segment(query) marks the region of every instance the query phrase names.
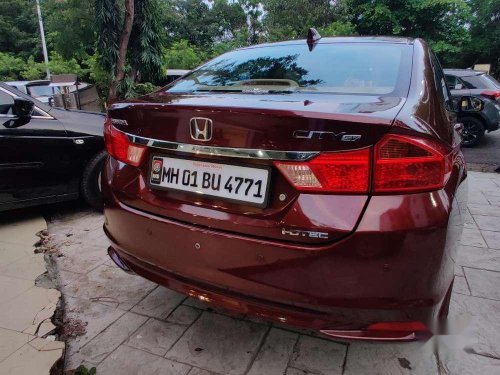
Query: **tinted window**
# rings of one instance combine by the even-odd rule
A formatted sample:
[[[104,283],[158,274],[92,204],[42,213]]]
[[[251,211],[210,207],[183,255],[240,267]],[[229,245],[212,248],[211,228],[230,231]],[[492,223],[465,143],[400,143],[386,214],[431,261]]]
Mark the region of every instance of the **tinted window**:
[[[14,103],[13,97],[10,95],[1,90],[0,91],[0,115],[8,115],[12,114],[12,106]]]
[[[244,92],[298,92],[383,95],[406,96],[409,84],[411,56],[411,46],[402,44],[346,43],[318,44],[311,52],[305,42],[297,45],[279,45],[239,50],[222,55],[197,69],[183,79],[166,88],[170,92],[217,91]]]
[[[34,96],[32,97],[46,96],[50,96],[54,95],[55,91],[53,87],[46,85],[42,85],[38,86],[31,86],[27,87],[29,95]]]
[[[457,82],[457,78],[455,76],[447,75],[445,76],[447,84],[449,88],[450,89],[454,89]]]
[[[436,89],[445,107],[449,109],[454,108],[450,100],[450,95],[446,80],[442,69],[438,59],[433,53],[431,57],[432,66],[433,66]]]
[[[493,78],[485,74],[465,77],[461,77],[468,89],[496,89],[500,88],[500,84]]]

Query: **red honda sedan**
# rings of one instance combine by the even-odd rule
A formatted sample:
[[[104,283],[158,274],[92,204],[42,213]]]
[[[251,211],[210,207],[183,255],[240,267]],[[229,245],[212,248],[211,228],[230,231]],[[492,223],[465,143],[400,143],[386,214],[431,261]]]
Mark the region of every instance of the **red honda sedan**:
[[[453,104],[438,60],[422,40],[378,37],[322,38],[312,32],[310,39],[259,45],[240,49],[217,57],[155,93],[111,106],[105,125],[105,140],[110,156],[102,175],[106,219],[104,229],[112,243],[108,254],[125,271],[132,272],[177,291],[225,309],[319,331],[334,337],[379,340],[411,340],[430,335],[439,317],[446,317],[454,278],[454,256],[460,241],[466,192],[466,171]]]

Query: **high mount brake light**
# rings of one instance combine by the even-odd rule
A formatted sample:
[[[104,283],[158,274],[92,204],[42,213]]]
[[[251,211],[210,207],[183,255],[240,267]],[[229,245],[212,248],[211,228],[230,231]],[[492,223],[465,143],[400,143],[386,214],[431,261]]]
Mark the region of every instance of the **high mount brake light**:
[[[104,137],[106,148],[109,154],[114,158],[127,164],[134,166],[140,166],[146,147],[137,145],[130,142],[126,134],[115,128],[112,124],[111,119],[106,118],[104,125]]]
[[[370,148],[350,151],[323,153],[308,162],[275,162],[276,166],[292,185],[300,191],[351,194],[361,194],[370,192],[370,174],[372,177],[371,191],[375,194],[398,193],[411,193],[436,190],[442,188],[446,182],[451,172],[451,165],[446,148],[435,141],[403,135],[388,134],[374,146],[373,159],[373,174],[370,170],[372,163],[372,153]]]

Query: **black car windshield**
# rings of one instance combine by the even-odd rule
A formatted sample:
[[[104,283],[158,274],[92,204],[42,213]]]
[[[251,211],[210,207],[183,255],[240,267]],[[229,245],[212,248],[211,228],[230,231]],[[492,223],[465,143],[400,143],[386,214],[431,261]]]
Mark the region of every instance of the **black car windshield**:
[[[489,89],[496,90],[500,89],[500,83],[490,76],[486,74],[479,74],[481,75],[469,76],[465,76],[461,77],[465,84],[468,89]]]
[[[196,69],[190,74],[166,88],[168,93],[216,91],[221,92],[272,93],[305,92],[373,95],[384,96],[406,96],[408,89],[411,65],[411,46],[405,44],[379,43],[319,43],[311,52],[306,43],[300,44],[275,45],[237,50],[220,56]]]

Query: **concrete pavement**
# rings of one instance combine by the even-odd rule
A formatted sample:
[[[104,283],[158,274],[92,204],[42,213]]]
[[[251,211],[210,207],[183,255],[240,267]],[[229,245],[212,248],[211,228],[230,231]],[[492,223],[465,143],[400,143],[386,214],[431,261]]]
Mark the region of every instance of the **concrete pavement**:
[[[10,212],[0,216],[0,369],[0,374],[26,375],[39,374],[48,374],[62,356],[65,347],[64,342],[56,341],[55,337],[51,335],[56,328],[51,320],[60,297],[60,292],[53,288],[46,288],[43,275],[46,271],[44,255],[40,253],[36,254],[34,244],[40,240],[35,234],[46,229],[45,219],[38,215],[28,215],[17,212]]]
[[[500,129],[486,134],[478,146],[471,148],[464,148],[462,149],[470,170],[485,172],[491,172],[500,167]]]
[[[450,315],[451,320],[464,328],[460,335],[439,336],[427,343],[381,344],[350,343],[326,339],[315,334],[242,316],[233,316],[221,311],[216,311],[202,302],[188,298],[136,276],[126,274],[116,267],[106,256],[107,241],[101,229],[103,219],[101,215],[85,210],[71,210],[54,216],[49,224],[49,231],[53,236],[53,257],[58,265],[59,283],[65,302],[65,334],[67,339],[66,368],[71,369],[83,363],[89,368],[95,366],[99,375],[114,374],[283,374],[292,375],[317,374],[500,374],[500,175],[471,172],[469,183],[469,203],[463,238],[463,245],[458,254],[455,283]]]

